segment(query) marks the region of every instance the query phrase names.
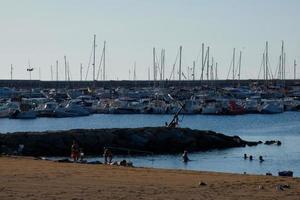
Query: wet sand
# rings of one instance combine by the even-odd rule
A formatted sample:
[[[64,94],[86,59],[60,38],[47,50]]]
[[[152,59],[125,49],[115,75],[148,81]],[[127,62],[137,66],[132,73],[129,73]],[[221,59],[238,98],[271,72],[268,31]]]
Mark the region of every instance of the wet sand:
[[[200,172],[180,170],[169,170],[142,168],[133,168],[103,165],[94,165],[67,163],[58,163],[50,161],[36,160],[32,158],[18,157],[0,157],[0,200],[23,199],[50,200],[59,199],[68,199],[72,200],[89,199],[159,199],[163,200],[168,199],[179,199],[177,200],[194,199],[222,199],[226,200],[243,199],[300,199],[300,179],[296,178],[276,177],[232,174],[226,173]],[[280,184],[286,184],[290,185],[290,189],[280,190],[275,187]],[[207,184],[203,186],[199,185],[201,181]]]

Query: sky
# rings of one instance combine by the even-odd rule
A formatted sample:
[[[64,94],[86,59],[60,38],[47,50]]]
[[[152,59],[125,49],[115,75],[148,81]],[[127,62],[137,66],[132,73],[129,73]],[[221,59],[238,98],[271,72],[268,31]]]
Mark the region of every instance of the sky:
[[[1,70],[0,79],[10,79],[10,67],[13,66],[13,79],[29,79],[29,74],[26,70],[29,65],[34,68],[31,79],[51,80],[51,64],[53,68],[53,76],[55,80],[55,64],[57,59],[59,64],[59,80],[64,80],[64,56],[66,56],[69,64],[71,80],[80,80],[80,64],[83,64],[83,78],[85,78],[92,49],[93,35],[96,34],[96,63],[99,63],[104,41],[106,41],[106,80],[126,80],[133,78],[133,68],[135,61],[137,79],[148,79],[148,69],[151,69],[150,75],[153,79],[153,66],[152,50],[154,46],[159,56],[161,49],[165,49],[166,71],[165,77],[169,78],[180,46],[182,46],[182,71],[187,76],[187,68],[192,66],[193,61],[196,61],[195,78],[199,80],[201,72],[201,45],[210,46],[210,54],[218,64],[218,79],[226,79],[232,60],[233,48],[236,48],[237,55],[242,50],[241,79],[254,79],[258,78],[266,41],[269,41],[269,57],[271,71],[275,73],[278,63],[282,39],[285,43],[286,59],[286,78],[293,78],[293,64],[295,58],[300,63],[300,0],[152,0],[27,0],[0,0],[0,64]],[[88,72],[87,79],[92,80],[92,66]],[[299,63],[297,74],[300,79],[300,64]],[[175,67],[178,71],[178,60]]]

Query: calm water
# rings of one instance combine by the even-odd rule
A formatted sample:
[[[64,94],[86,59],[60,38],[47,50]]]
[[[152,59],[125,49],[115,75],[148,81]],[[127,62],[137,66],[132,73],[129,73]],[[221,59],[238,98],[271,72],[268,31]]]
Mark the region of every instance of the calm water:
[[[218,150],[189,154],[192,161],[187,164],[182,163],[180,155],[162,155],[156,156],[126,157],[133,162],[135,166],[143,166],[147,167],[185,169],[241,173],[245,172],[255,174],[264,174],[268,172],[275,174],[281,170],[290,170],[294,171],[295,176],[300,176],[300,112],[287,112],[282,114],[270,115],[254,115],[228,116],[211,116],[197,115],[189,116],[187,115],[182,118],[181,126],[196,129],[209,129],[229,135],[238,135],[242,138],[248,140],[268,140],[275,139],[283,141],[281,146],[271,145],[259,145],[255,147],[235,148],[224,150]],[[0,132],[5,133],[19,131],[33,131],[56,130],[62,130],[78,128],[102,128],[125,127],[163,126],[164,122],[169,120],[173,117],[169,115],[92,115],[87,117],[58,119],[52,118],[40,118],[33,120],[22,120],[0,119]],[[255,157],[253,161],[245,160],[242,157],[244,153],[251,154]],[[265,158],[265,162],[259,164],[258,157],[260,154]],[[116,159],[124,159],[120,157]]]

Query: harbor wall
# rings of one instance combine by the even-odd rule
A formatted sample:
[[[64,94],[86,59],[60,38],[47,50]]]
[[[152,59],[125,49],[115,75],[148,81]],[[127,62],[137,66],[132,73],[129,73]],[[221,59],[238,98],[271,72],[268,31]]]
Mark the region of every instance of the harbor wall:
[[[103,87],[108,88],[112,87],[116,88],[117,87],[131,88],[138,87],[136,88],[143,87],[190,87],[205,86],[230,87],[238,85],[238,81],[233,82],[232,80],[225,80],[203,81],[197,80],[193,81],[191,80],[177,81],[179,80],[151,81],[142,80],[134,81],[124,80],[116,81],[112,80],[106,81],[52,81],[30,80],[0,80],[0,87],[10,87],[23,89],[30,88],[75,88],[73,89],[80,88],[85,88],[90,87],[88,88],[97,87],[95,88]],[[271,82],[273,86],[274,85],[286,85],[284,86],[300,85],[300,80],[285,80],[284,82],[281,80],[275,80]],[[264,80],[256,80],[240,80],[240,86],[248,86],[251,84],[256,83],[260,85],[266,84]]]

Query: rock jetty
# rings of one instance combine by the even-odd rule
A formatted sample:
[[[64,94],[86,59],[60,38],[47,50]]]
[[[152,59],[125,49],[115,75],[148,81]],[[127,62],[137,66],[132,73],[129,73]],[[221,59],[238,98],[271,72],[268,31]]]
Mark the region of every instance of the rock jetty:
[[[99,155],[103,153],[103,147],[110,147],[115,149],[114,154],[128,153],[127,151],[134,153],[145,151],[155,154],[178,153],[184,150],[193,151],[198,151],[214,149],[220,149],[236,147],[243,147],[247,145],[255,145],[259,142],[251,142],[245,141],[237,136],[229,136],[211,131],[194,130],[186,128],[147,127],[142,128],[124,128],[102,129],[77,129],[61,131],[29,132],[19,132],[4,134],[0,134],[0,152],[8,154],[18,152],[18,148],[22,147],[22,155],[31,156],[69,156],[72,143],[75,139],[86,155]]]

